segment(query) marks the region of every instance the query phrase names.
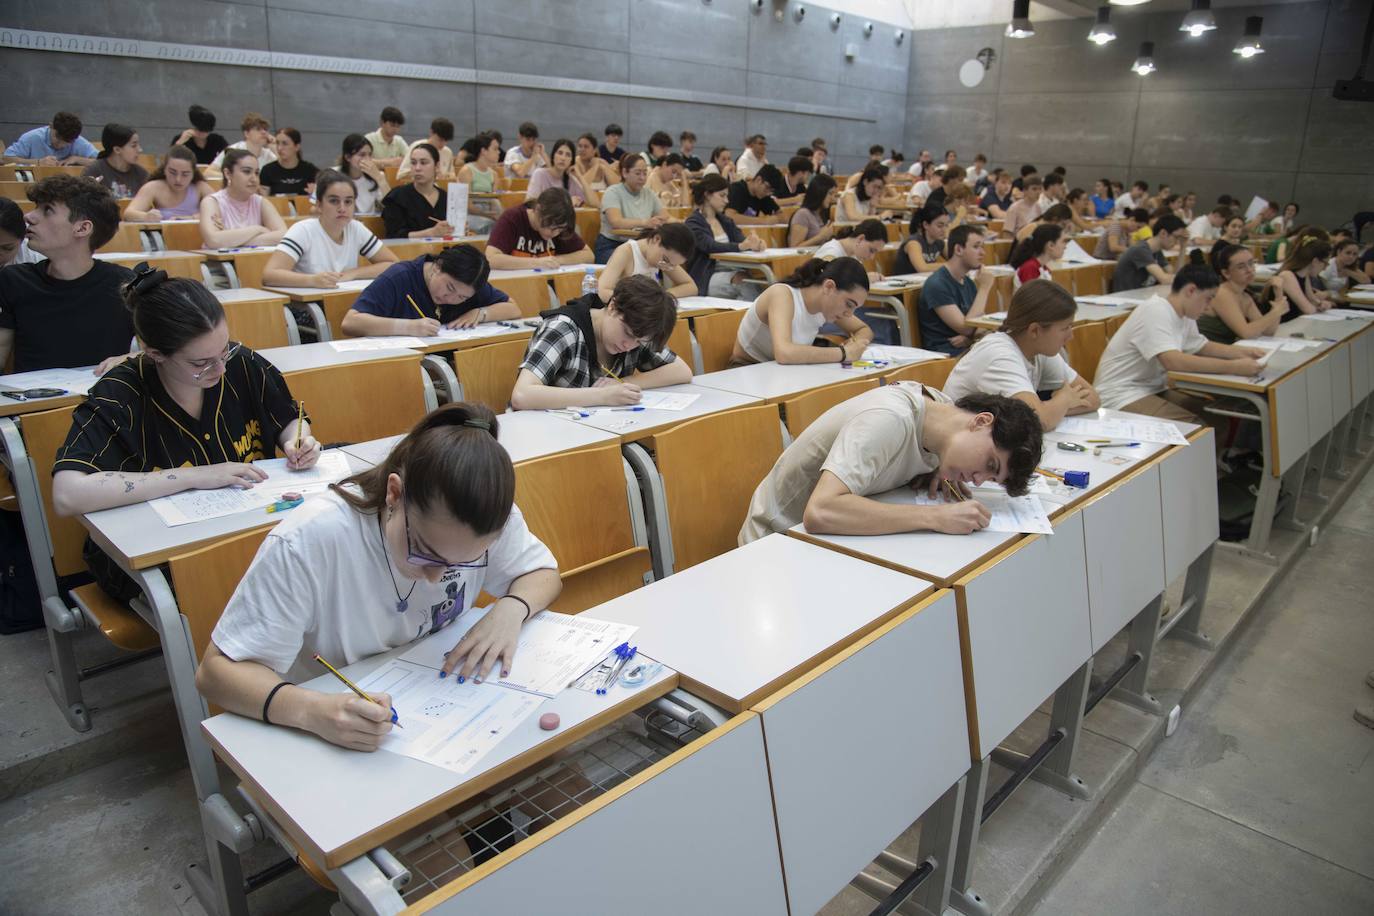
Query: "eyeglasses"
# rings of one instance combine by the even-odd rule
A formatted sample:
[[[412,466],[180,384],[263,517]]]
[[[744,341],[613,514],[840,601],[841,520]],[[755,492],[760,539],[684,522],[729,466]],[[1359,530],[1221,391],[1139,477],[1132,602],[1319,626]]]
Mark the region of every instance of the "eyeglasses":
[[[434,568],[485,568],[488,564],[488,551],[484,551],[480,558],[476,561],[455,563],[417,551],[414,546],[408,520],[408,505],[403,502],[403,520],[406,537],[407,553],[407,562],[417,567]]]
[[[229,341],[221,355],[202,360],[187,361],[187,365],[192,368],[191,378],[198,381],[208,372],[217,365],[224,366],[238,353],[242,346],[241,342]]]

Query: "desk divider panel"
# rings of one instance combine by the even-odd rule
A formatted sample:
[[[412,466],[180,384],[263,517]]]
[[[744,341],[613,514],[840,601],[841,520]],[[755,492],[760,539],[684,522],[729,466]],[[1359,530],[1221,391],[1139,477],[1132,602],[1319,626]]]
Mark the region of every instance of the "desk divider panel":
[[[1308,399],[1308,415],[1310,443],[1315,444],[1332,429],[1335,421],[1331,394],[1333,361],[1331,356],[1327,355],[1308,364],[1305,370]]]
[[[1151,600],[1164,590],[1165,584],[1159,466],[1152,464],[1114,487],[1102,497],[1087,504],[1083,509],[1089,602],[1092,625],[1092,651],[1097,653]]]
[[[1276,451],[1276,462],[1272,470],[1275,476],[1283,474],[1305,456],[1312,442],[1307,417],[1308,407],[1306,373],[1299,370],[1270,388],[1268,395],[1270,407],[1271,441]]]
[[[1173,582],[1187,571],[1187,567],[1220,537],[1215,464],[1215,432],[1209,427],[1203,427],[1190,436],[1188,446],[1174,450],[1161,459],[1159,466],[1159,481],[1162,513],[1165,583]]]
[[[1352,392],[1351,344],[1347,343],[1333,348],[1326,360],[1330,367],[1331,383],[1331,406],[1333,417],[1333,425],[1344,419],[1353,407]]]

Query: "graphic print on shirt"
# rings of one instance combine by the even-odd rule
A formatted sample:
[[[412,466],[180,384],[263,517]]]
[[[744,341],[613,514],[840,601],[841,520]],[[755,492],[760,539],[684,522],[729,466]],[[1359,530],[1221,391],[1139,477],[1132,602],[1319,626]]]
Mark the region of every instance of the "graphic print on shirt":
[[[446,584],[445,590],[447,598],[431,607],[431,622],[430,633],[435,632],[447,625],[460,616],[465,607],[465,601],[466,583],[460,583],[456,578]],[[457,570],[449,570],[455,577],[459,574]]]

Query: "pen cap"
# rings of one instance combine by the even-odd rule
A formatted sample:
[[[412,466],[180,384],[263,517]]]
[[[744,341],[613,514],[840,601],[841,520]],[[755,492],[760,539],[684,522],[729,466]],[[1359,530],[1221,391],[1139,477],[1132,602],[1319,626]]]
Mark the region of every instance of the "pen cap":
[[[1069,486],[1079,488],[1087,488],[1089,484],[1089,472],[1082,470],[1068,470],[1063,474],[1065,483]]]

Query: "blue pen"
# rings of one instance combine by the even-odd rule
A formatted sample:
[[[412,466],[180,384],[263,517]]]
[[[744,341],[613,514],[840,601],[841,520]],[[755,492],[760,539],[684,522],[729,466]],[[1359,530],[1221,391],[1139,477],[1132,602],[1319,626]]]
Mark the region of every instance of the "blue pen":
[[[633,406],[629,407],[620,407],[610,408],[614,412],[634,412],[643,411],[647,408],[643,406]]]
[[[498,324],[497,325],[514,329],[521,329],[520,326],[512,322],[506,321],[498,321],[494,323]]]
[[[1138,447],[1142,444],[1139,442],[1127,442],[1125,443],[1110,443],[1099,446],[1099,449],[1103,448],[1134,447]]]

